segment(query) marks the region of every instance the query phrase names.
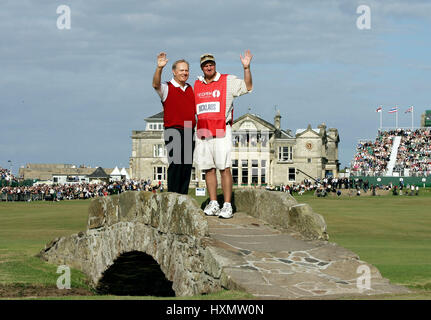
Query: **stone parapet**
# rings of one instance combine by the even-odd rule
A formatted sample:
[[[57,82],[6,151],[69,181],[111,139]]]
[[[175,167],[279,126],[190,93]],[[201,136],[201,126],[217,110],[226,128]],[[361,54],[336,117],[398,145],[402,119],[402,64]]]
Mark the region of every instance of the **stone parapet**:
[[[314,213],[309,205],[305,204],[299,204],[289,193],[274,192],[258,189],[246,188],[244,189],[236,189],[234,192],[234,204],[237,211],[246,212],[252,216],[263,220],[274,226],[277,226],[285,229],[292,228],[300,232],[305,238],[310,239],[328,240],[329,237],[326,230],[326,224],[324,219],[320,214]]]

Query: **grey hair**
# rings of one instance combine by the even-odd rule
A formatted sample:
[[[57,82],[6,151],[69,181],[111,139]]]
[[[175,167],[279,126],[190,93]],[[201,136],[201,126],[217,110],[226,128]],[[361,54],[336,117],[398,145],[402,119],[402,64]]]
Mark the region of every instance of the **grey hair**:
[[[189,64],[188,61],[184,60],[186,59],[181,59],[176,61],[175,61],[172,66],[172,70],[175,70],[178,63],[186,63],[188,66],[189,68]]]

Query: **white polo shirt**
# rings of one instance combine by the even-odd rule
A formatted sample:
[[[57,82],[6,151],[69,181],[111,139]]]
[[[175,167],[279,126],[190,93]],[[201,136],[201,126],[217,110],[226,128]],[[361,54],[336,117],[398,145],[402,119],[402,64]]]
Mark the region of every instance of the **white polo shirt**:
[[[162,102],[165,102],[167,98],[168,94],[168,88],[169,88],[167,83],[163,82],[161,85],[160,90],[157,90],[157,94],[158,93],[160,97]],[[175,87],[178,87],[182,89],[185,93],[185,91],[189,85],[189,84],[186,83],[184,87],[181,87],[173,78],[170,80],[171,84]]]

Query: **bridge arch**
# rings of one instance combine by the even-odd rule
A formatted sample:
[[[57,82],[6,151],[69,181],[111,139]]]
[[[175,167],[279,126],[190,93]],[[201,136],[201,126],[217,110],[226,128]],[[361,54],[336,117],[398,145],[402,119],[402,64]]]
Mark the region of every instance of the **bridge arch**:
[[[171,193],[153,194],[149,192],[126,192],[119,195],[94,199],[90,205],[87,231],[65,237],[54,239],[41,251],[40,256],[46,261],[59,265],[64,264],[82,271],[89,276],[92,286],[100,291],[108,291],[115,287],[113,271],[117,270],[118,263],[124,260],[136,259],[157,264],[167,280],[172,283],[172,289],[177,296],[186,296],[221,291],[220,276],[220,269],[215,266],[213,270],[204,270],[205,261],[211,260],[206,246],[210,242],[207,221],[203,212],[196,201],[188,196]]]
[[[172,288],[173,282],[168,280],[157,262],[148,254],[138,251],[132,251],[121,254],[103,273],[97,285],[96,291],[100,294],[104,294],[138,296],[148,296],[171,297],[176,295]]]

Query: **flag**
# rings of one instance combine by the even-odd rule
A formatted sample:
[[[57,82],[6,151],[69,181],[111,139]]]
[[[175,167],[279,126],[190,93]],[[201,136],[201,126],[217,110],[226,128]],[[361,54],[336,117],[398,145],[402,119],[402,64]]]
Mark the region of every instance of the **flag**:
[[[398,111],[397,108],[398,107],[393,107],[395,108],[391,108],[388,112],[389,113],[394,113]]]
[[[410,106],[405,112],[405,113],[409,113],[413,112],[413,106]]]
[[[381,106],[377,108],[376,111],[377,112],[382,112],[382,107]]]

